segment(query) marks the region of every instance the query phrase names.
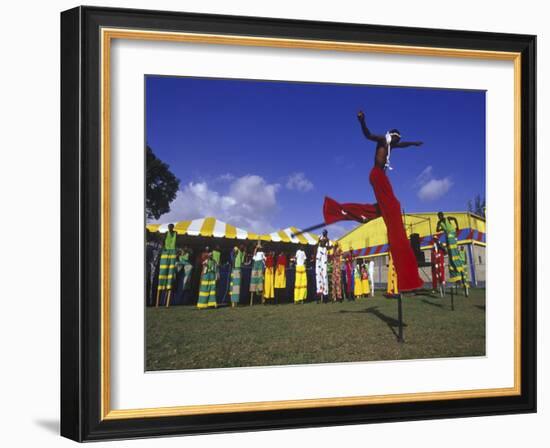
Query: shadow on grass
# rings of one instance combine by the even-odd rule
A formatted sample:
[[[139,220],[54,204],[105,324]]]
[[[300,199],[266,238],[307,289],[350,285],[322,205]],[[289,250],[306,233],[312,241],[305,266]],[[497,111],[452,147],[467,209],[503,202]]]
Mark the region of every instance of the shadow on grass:
[[[486,311],[486,306],[484,305],[473,305],[477,308],[483,311]]]
[[[356,311],[340,310],[339,313],[362,313],[371,314],[379,319],[383,322],[386,323],[389,328],[396,338],[398,338],[398,332],[394,329],[399,327],[399,322],[398,320],[379,311],[377,306],[373,306],[360,311]],[[403,328],[407,327],[407,323],[403,322]]]
[[[439,303],[435,303],[425,299],[422,299],[422,303],[428,304],[429,305],[440,308],[443,308],[443,305]]]

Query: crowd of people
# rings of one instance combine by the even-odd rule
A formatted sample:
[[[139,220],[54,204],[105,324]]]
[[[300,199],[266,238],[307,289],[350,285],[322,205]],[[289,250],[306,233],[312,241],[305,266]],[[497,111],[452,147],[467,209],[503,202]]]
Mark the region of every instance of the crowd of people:
[[[374,260],[354,257],[352,250],[343,252],[338,242],[331,242],[325,229],[312,251],[299,244],[295,251],[276,250],[267,243],[265,248],[259,240],[252,248],[239,244],[223,253],[219,246],[212,247],[206,246],[195,258],[190,247],[177,248],[177,233],[171,223],[160,247],[153,248],[156,256],[149,254],[149,294],[150,298],[156,276],[156,296],[155,305],[163,304],[169,307],[173,294],[183,294],[192,290],[195,284],[197,293],[196,304],[198,309],[215,308],[226,302],[235,307],[247,300],[251,305],[259,301],[264,304],[291,301],[298,305],[310,299],[320,303],[339,302],[375,295]],[[468,281],[464,248],[457,245],[458,222],[452,217],[446,217],[440,211],[437,232],[433,237],[431,252],[432,290],[436,291],[446,285],[447,281],[467,285]],[[394,295],[399,293],[397,272],[391,252],[387,263],[388,271],[385,295]],[[220,294],[220,273],[223,266],[228,272],[228,288]],[[198,284],[191,281],[193,275],[199,276]],[[243,271],[246,271],[247,284],[243,285]],[[445,274],[446,263],[449,272],[448,280]],[[445,235],[445,244],[440,239],[441,235]],[[313,279],[315,289],[309,284]],[[248,286],[246,292],[242,286]],[[311,296],[312,289],[316,293]]]
[[[212,247],[206,246],[196,258],[189,247],[176,248],[177,233],[171,223],[160,248],[151,243],[149,255],[149,289],[153,288],[155,275],[157,280],[155,306],[164,305],[169,306],[174,294],[181,294],[192,289],[192,276],[200,275],[196,305],[200,309],[218,307],[226,295],[231,306],[236,307],[245,301],[251,305],[258,302],[265,304],[291,301],[298,305],[312,299],[319,303],[340,302],[374,295],[374,261],[354,258],[350,250],[344,255],[337,242],[330,243],[326,229],[312,251],[301,245],[291,252],[283,250],[276,251],[259,241],[253,248],[247,248],[243,243],[222,254],[219,246]],[[228,290],[220,294],[221,267],[229,270]],[[243,270],[250,272],[247,291],[243,290]],[[311,297],[311,284],[314,279],[315,294]]]

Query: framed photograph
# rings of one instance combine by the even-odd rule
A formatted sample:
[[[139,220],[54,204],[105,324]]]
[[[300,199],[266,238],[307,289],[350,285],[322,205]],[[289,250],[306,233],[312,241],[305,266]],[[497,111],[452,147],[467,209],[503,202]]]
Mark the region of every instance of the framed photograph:
[[[61,121],[62,215],[61,434],[78,441],[536,412],[536,103],[535,36],[88,7],[80,7],[61,13]]]

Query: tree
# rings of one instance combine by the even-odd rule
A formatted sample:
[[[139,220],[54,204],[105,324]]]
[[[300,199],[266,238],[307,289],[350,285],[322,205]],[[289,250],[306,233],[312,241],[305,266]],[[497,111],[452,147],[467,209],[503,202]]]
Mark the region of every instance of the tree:
[[[146,215],[148,219],[157,219],[162,215],[170,211],[170,204],[175,198],[178,190],[180,181],[169,169],[169,165],[157,158],[151,148],[147,144],[146,167]]]
[[[472,200],[468,200],[468,211],[484,218],[485,218],[485,214],[486,202],[484,197],[483,200],[479,194],[477,194],[474,199],[474,201],[472,205]]]

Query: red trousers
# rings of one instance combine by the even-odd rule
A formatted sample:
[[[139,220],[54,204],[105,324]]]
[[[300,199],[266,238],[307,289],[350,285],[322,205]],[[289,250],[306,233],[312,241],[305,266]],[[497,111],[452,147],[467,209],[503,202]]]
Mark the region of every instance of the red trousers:
[[[366,222],[377,217],[382,216],[387,228],[388,240],[390,250],[396,271],[399,291],[409,291],[423,287],[423,281],[419,278],[417,261],[405,231],[402,220],[401,206],[383,169],[375,165],[370,172],[369,178],[378,204],[340,204],[330,198],[325,198],[324,211],[325,224],[329,224],[343,220],[352,220],[360,222]]]

